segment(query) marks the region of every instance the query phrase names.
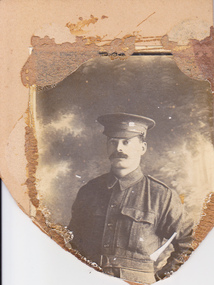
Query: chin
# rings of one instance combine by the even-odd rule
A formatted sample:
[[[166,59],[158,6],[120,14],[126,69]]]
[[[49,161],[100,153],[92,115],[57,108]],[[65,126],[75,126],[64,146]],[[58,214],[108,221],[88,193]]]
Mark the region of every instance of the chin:
[[[120,161],[121,162],[114,162],[113,161],[112,166],[114,169],[118,169],[118,170],[127,168],[127,167],[124,163]]]

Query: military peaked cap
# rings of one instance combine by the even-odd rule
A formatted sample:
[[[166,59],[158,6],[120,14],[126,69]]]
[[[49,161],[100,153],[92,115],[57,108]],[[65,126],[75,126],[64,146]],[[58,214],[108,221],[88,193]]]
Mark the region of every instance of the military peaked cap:
[[[103,134],[109,137],[122,138],[131,138],[141,134],[145,137],[148,129],[152,129],[155,125],[155,121],[149,118],[137,115],[130,114],[126,113],[114,113],[112,114],[106,114],[98,117],[97,120],[100,124],[104,126],[104,130]]]

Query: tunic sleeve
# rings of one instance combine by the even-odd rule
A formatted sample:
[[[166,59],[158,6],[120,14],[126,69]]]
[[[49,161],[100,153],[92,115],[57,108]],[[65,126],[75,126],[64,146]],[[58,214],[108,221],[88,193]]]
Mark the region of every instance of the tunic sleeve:
[[[76,249],[80,252],[83,253],[83,239],[86,213],[84,212],[86,211],[84,195],[84,187],[82,187],[79,191],[77,195],[76,199],[72,207],[72,217],[70,222],[68,226],[68,228],[73,234],[73,239],[71,243],[72,244],[72,248]]]
[[[165,199],[164,211],[163,211],[159,229],[160,233],[159,234],[164,238],[169,239],[176,231],[176,236],[172,242],[174,249],[167,261],[166,265],[162,269],[156,273],[156,279],[158,280],[163,278],[169,275],[176,270],[184,263],[183,256],[189,256],[193,250],[191,246],[193,239],[192,232],[193,234],[193,228],[194,224],[192,220],[188,218],[187,214],[184,210],[183,205],[182,205],[179,197],[175,191],[169,189],[167,193],[167,199]]]

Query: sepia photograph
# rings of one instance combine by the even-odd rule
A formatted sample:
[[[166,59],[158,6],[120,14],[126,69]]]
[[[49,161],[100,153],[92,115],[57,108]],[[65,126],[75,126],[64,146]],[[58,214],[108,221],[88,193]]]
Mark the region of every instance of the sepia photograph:
[[[3,281],[6,285],[89,284],[173,284],[212,284],[214,239],[214,195],[213,100],[214,80],[213,49],[214,45],[213,4],[211,0],[153,1],[101,1],[95,0],[85,1],[1,0],[0,5],[2,30],[1,53],[2,57],[1,114],[0,176],[4,184],[3,197]]]
[[[191,79],[181,72],[170,54],[137,54],[125,59],[121,56],[113,60],[105,55],[88,61],[58,84],[44,87],[36,86],[35,113],[35,127],[39,158],[36,176],[41,209],[50,223],[59,224],[69,232],[71,237],[68,242],[73,250],[77,250],[82,256],[102,269],[104,273],[133,282],[150,284],[169,276],[179,268],[193,251],[194,230],[201,218],[205,198],[213,189],[214,181],[212,168],[213,162],[213,99],[209,82]]]

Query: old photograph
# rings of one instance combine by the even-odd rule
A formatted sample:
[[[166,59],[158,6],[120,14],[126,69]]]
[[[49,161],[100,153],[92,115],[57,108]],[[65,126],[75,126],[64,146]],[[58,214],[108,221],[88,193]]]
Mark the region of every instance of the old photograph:
[[[104,273],[130,281],[151,284],[170,275],[180,267],[193,250],[192,245],[194,238],[193,231],[201,217],[205,198],[213,189],[214,180],[212,171],[213,157],[213,100],[209,82],[195,80],[188,77],[179,70],[171,55],[132,55],[129,59],[118,58],[113,60],[106,55],[90,60],[83,64],[73,73],[56,85],[43,87],[37,86],[35,108],[36,112],[35,125],[39,157],[36,175],[39,197],[48,220],[53,223],[63,225],[71,234],[70,246],[82,255],[102,268]]]

